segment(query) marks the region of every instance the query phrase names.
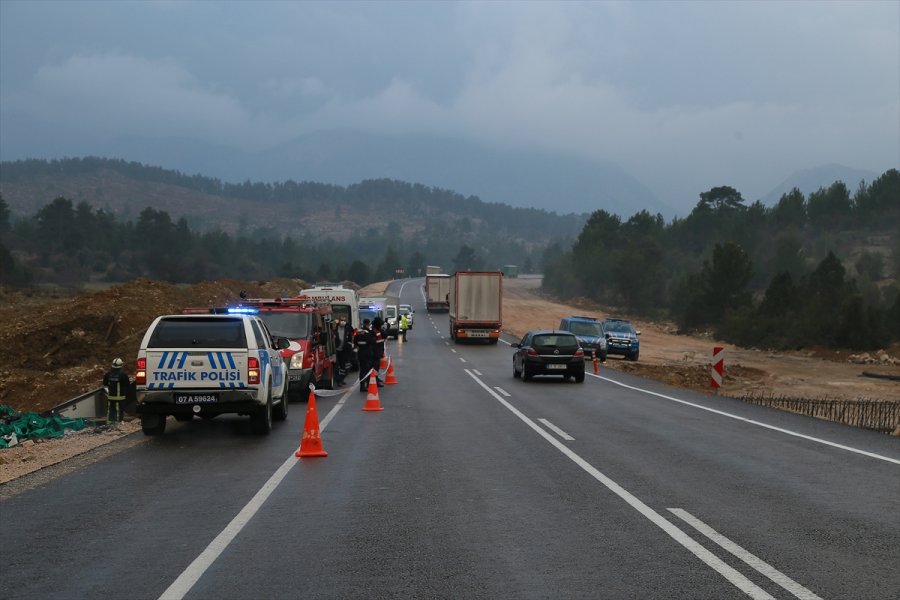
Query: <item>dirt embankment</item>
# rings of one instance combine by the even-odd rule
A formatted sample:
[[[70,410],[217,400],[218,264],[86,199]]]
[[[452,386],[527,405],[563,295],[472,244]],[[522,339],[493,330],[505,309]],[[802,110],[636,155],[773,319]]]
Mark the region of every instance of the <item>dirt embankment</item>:
[[[208,306],[237,301],[241,289],[253,297],[293,296],[307,284],[301,280],[282,279],[266,282],[221,280],[185,287],[141,279],[101,291],[70,296],[0,291],[0,398],[0,402],[21,411],[44,411],[85,391],[96,388],[113,357],[120,356],[131,366],[144,332],[156,315],[180,312],[184,306]],[[888,358],[875,365],[849,362],[850,353],[820,352],[776,353],[740,348],[706,338],[677,335],[672,324],[639,320],[632,321],[641,332],[641,356],[637,363],[611,357],[599,368],[632,372],[692,390],[710,391],[709,363],[713,346],[726,347],[726,374],[722,394],[740,396],[748,394],[818,399],[871,399],[896,400],[900,395],[900,382],[860,376],[865,369],[900,376],[900,367],[892,357],[900,356],[900,348],[887,349]],[[504,330],[517,337],[534,328],[556,327],[563,316],[582,314],[604,317],[604,310],[586,300],[565,304],[540,295],[540,279],[525,278],[504,280]],[[136,423],[127,423],[118,430],[98,432],[103,435],[77,435],[0,450],[0,483],[90,450],[139,429]],[[364,287],[363,294],[384,291],[384,283]]]
[[[900,382],[862,377],[863,370],[900,376],[900,347],[887,348],[877,360],[878,353],[869,353],[876,364],[860,364],[850,360],[863,360],[846,351],[813,350],[797,352],[773,352],[742,348],[707,337],[677,335],[674,324],[633,319],[633,324],[641,333],[640,361],[632,362],[612,356],[600,368],[611,368],[653,378],[676,386],[702,391],[710,391],[710,365],[713,346],[725,347],[725,378],[721,394],[737,397],[748,395],[780,396],[815,399],[866,399],[897,400],[900,396]],[[609,315],[598,306],[583,298],[569,305],[541,295],[539,278],[522,278],[504,280],[504,329],[515,336],[531,329],[558,326],[562,316],[585,315],[599,317],[628,315]]]

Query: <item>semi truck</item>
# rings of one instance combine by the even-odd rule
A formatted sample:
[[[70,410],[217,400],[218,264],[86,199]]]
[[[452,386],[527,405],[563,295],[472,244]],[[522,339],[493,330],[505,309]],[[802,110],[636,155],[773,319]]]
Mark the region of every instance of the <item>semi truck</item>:
[[[485,271],[477,272],[467,271],[457,272],[450,278],[449,305],[449,324],[451,337],[457,343],[461,340],[485,340],[494,345],[499,339],[502,322],[502,273],[498,271]]]
[[[450,276],[446,274],[428,274],[425,279],[426,308],[428,312],[447,312],[449,308]]]

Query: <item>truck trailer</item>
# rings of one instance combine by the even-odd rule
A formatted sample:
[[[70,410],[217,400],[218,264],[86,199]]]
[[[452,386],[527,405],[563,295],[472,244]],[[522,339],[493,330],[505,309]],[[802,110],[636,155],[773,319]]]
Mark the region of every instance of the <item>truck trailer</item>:
[[[457,272],[450,278],[449,305],[449,319],[450,335],[457,343],[461,340],[485,340],[494,345],[499,339],[502,322],[502,275],[501,271],[483,272],[467,272]]]
[[[425,279],[426,308],[428,312],[445,312],[449,311],[450,275],[444,274],[428,274]]]

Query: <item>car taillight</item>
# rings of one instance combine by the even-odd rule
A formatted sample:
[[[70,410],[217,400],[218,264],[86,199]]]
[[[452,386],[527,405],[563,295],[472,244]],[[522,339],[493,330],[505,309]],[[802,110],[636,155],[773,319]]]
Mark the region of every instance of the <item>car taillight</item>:
[[[248,384],[260,384],[260,375],[259,360],[254,357],[248,357]]]
[[[538,356],[538,353],[533,348],[529,348],[526,355],[534,357]]]
[[[584,356],[584,354],[583,349],[579,348],[580,349],[577,349],[574,355],[576,358],[579,357],[583,358]]]
[[[136,366],[135,383],[136,384],[142,385],[146,384],[146,358],[137,358]]]

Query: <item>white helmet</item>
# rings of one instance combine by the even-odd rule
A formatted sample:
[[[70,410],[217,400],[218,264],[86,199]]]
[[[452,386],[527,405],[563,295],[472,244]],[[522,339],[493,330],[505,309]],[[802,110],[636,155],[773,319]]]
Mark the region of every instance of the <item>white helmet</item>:
[[[124,361],[120,358],[115,358],[112,362],[112,367],[115,368],[122,368],[124,365]]]

